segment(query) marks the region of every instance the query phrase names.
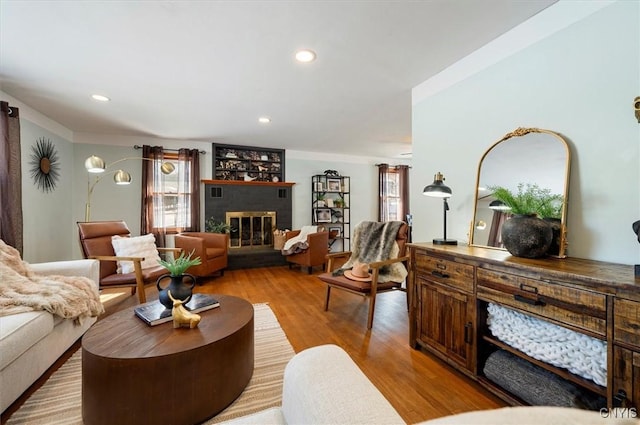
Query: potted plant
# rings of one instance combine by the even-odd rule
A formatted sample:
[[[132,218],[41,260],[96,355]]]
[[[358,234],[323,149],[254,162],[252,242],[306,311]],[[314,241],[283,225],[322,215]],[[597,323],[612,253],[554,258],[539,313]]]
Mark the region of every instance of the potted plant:
[[[512,216],[502,224],[501,235],[504,246],[512,255],[529,258],[541,257],[547,254],[554,239],[553,230],[550,223],[542,219],[546,215],[559,214],[562,208],[562,197],[558,195],[553,195],[550,190],[541,188],[536,184],[528,184],[520,183],[517,187],[517,194],[502,186],[493,186],[489,187],[494,197],[508,207]]]
[[[556,194],[552,194],[550,189],[545,189],[541,188],[536,184],[530,184],[519,183],[517,187],[519,192],[515,193],[508,189],[500,186],[490,186],[489,189],[493,192],[493,196],[510,208],[511,214],[525,215],[534,214],[541,218],[560,218],[563,205],[563,199],[562,195]]]
[[[225,222],[216,220],[212,217],[211,217],[205,221],[205,231],[211,233],[220,233],[222,234],[229,233],[235,229],[231,226]]]
[[[196,283],[195,276],[185,273],[192,266],[201,264],[200,257],[192,258],[193,252],[186,255],[183,251],[178,257],[170,260],[158,260],[159,264],[170,272],[159,277],[156,283],[159,294],[158,299],[166,308],[170,309],[173,307],[173,303],[168,294],[170,290],[172,298],[181,300],[185,304],[191,299],[192,291]],[[161,287],[160,282],[166,278],[170,278],[170,283],[164,288]],[[191,284],[189,285],[183,282],[185,277],[191,278]]]

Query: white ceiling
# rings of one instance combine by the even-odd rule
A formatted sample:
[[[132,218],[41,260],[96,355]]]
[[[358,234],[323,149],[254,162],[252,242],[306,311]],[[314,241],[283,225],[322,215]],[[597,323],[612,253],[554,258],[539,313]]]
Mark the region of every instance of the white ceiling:
[[[392,157],[411,151],[411,89],[551,4],[556,0],[308,1],[26,1],[2,0],[0,4],[0,89],[75,132],[192,140],[291,149],[296,150]],[[312,64],[297,64],[292,57],[298,48],[310,48],[319,55]],[[113,101],[101,104],[89,98],[94,92],[109,96]],[[256,122],[259,116],[270,116],[273,122],[266,125]]]

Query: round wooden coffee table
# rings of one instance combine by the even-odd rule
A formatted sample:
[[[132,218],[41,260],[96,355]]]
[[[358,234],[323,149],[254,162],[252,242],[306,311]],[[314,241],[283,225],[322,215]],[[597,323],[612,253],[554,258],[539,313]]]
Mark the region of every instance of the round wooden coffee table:
[[[178,424],[183,425],[199,423],[219,413],[241,394],[253,374],[254,362],[254,332],[253,305],[240,298],[217,294],[212,296],[220,301],[219,307],[200,313],[202,320],[196,329],[180,328],[174,329],[171,322],[150,327],[134,315],[133,308],[126,309],[99,321],[86,332],[82,340],[82,412],[84,425],[109,424]]]

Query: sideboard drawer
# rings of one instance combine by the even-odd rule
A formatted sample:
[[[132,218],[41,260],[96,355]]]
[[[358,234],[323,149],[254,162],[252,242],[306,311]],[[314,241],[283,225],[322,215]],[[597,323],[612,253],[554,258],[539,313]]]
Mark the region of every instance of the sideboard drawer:
[[[624,299],[615,298],[614,303],[614,337],[615,341],[635,346],[640,348],[640,303]]]
[[[521,311],[533,313],[539,316],[578,327],[592,332],[606,338],[606,295],[561,285],[544,282],[515,275],[478,268],[477,273],[477,280],[478,284],[477,297],[486,301],[493,302],[517,309]]]
[[[473,293],[474,289],[474,268],[473,266],[443,259],[424,255],[417,255],[415,259],[416,265],[416,272],[421,275],[424,275],[433,281],[457,288],[466,292]]]

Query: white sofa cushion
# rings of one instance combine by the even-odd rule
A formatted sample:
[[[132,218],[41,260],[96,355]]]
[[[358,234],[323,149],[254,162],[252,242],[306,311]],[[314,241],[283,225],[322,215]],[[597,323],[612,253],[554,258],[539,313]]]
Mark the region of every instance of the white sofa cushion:
[[[390,403],[357,366],[343,349],[335,345],[323,345],[304,350],[293,357],[286,366],[284,374],[282,411],[287,424],[383,424],[388,425],[405,423]]]
[[[112,244],[116,256],[127,257],[143,257],[144,259],[141,263],[142,269],[157,266],[160,259],[155,242],[155,235],[150,234],[134,237],[122,237],[117,235],[112,237]],[[118,261],[117,272],[125,274],[134,272],[134,265],[132,261]]]
[[[35,311],[16,314],[0,317],[0,354],[0,370],[4,369],[5,367],[25,352],[40,340],[50,334],[54,326],[54,319],[52,314],[44,311]]]

